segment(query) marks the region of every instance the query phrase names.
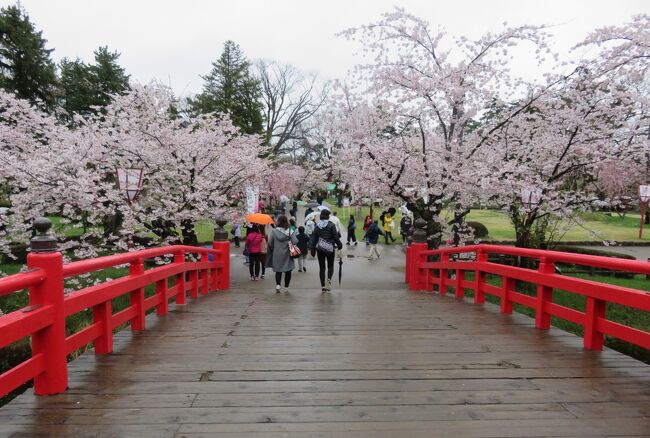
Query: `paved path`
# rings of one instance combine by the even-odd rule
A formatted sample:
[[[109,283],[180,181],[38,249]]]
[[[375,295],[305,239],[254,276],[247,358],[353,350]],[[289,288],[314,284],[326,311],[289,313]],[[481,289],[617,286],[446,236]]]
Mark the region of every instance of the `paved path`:
[[[650,367],[612,351],[584,352],[579,338],[557,330],[537,331],[528,317],[500,315],[494,305],[479,306],[436,295],[407,292],[403,283],[401,246],[390,246],[378,263],[358,257],[345,258],[343,284],[328,295],[321,295],[313,260],[307,273],[295,273],[290,293],[275,294],[270,272],[265,281],[250,282],[241,255],[233,254],[233,290],[203,296],[185,306],[171,306],[167,318],[148,317],[148,331],[133,334],[127,329],[115,336],[115,353],[99,357],[89,352],[70,364],[70,391],[54,397],[35,397],[30,390],[0,410],[0,436],[223,437],[380,437],[633,436],[650,436]],[[366,247],[351,248],[350,255],[360,255]]]

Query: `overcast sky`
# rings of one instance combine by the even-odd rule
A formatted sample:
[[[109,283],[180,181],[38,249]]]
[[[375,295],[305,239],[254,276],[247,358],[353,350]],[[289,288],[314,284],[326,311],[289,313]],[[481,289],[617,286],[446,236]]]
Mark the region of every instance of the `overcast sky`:
[[[92,51],[103,45],[121,53],[120,63],[134,80],[145,83],[156,79],[172,87],[178,97],[199,92],[203,84],[200,76],[208,72],[213,61],[220,55],[225,41],[230,39],[239,44],[249,59],[267,58],[289,63],[302,70],[315,72],[325,79],[340,77],[355,63],[355,45],[335,35],[341,30],[373,21],[396,5],[429,21],[433,27],[442,26],[453,35],[479,36],[487,31],[501,29],[505,20],[511,25],[530,24],[552,24],[558,50],[567,50],[598,26],[624,24],[633,14],[650,13],[650,0],[482,0],[391,0],[324,0],[320,1],[244,0],[233,1],[165,0],[21,0],[21,4],[46,39],[56,61],[66,57],[92,61]],[[1,6],[14,5],[15,1],[0,0]]]

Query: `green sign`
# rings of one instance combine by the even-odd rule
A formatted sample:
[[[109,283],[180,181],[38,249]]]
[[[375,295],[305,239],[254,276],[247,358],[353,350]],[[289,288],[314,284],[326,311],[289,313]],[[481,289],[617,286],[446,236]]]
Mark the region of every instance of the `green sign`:
[[[328,183],[327,189],[328,191],[332,191],[336,189],[337,186],[336,183],[330,183],[329,185]]]

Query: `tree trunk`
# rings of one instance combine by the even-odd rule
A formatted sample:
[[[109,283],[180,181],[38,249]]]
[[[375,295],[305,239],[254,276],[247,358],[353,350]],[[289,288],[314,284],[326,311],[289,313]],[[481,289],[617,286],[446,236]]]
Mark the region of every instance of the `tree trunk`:
[[[123,215],[118,210],[115,214],[111,215],[107,215],[102,219],[103,229],[103,234],[105,238],[112,235],[117,235],[122,225],[123,221]]]
[[[194,221],[190,219],[186,219],[181,221],[181,227],[183,239],[183,244],[186,245],[194,246],[198,245],[198,238],[195,231],[194,225]]]

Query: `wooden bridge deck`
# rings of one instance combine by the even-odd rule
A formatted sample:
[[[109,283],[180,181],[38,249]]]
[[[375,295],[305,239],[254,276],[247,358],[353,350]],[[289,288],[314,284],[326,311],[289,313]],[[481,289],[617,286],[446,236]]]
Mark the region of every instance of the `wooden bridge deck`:
[[[89,352],[70,364],[70,389],[65,394],[38,398],[29,391],[0,410],[0,436],[148,436],[159,437],[234,436],[318,436],[371,437],[490,436],[650,436],[650,366],[612,351],[592,352],[582,350],[581,339],[555,329],[548,332],[536,330],[528,317],[499,315],[496,306],[477,306],[437,295],[408,293],[401,281],[403,274],[389,266],[401,264],[389,258],[373,265],[361,258],[346,260],[345,288],[323,297],[316,287],[316,272],[296,273],[291,294],[275,295],[271,280],[248,282],[237,258],[233,259],[236,270],[232,291],[202,297],[186,306],[174,307],[166,318],[148,317],[148,331],[133,334],[127,329],[115,336],[115,353],[98,357]]]

